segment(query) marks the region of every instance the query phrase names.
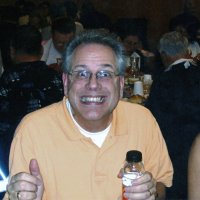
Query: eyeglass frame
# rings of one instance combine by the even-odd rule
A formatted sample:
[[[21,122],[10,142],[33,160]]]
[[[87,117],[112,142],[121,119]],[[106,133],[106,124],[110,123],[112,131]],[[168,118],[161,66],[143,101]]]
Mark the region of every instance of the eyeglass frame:
[[[121,74],[119,73],[114,72],[107,70],[102,70],[98,71],[95,73],[92,72],[88,70],[84,70],[84,69],[82,70],[76,70],[69,72],[68,71],[68,75],[72,76],[72,80],[77,81],[77,80],[80,81],[87,81],[91,80],[92,76],[94,75],[96,76],[96,80],[103,80],[101,81],[111,80],[119,76],[121,76]],[[102,73],[108,73],[109,76],[105,77],[100,75]],[[80,74],[80,73],[84,73],[83,72],[88,74],[84,77],[85,76],[81,77]],[[74,77],[73,76],[73,73],[77,73]],[[78,75],[78,79],[77,77]]]

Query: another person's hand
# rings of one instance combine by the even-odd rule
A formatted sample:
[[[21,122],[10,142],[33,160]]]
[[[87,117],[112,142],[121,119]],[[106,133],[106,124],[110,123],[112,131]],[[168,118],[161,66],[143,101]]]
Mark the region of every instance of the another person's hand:
[[[29,166],[30,173],[31,174],[22,172],[17,174],[13,176],[12,177],[7,187],[7,191],[9,195],[9,200],[33,200],[41,200],[44,192],[44,186],[42,176],[40,173],[40,170],[37,161],[38,160],[32,159]]]

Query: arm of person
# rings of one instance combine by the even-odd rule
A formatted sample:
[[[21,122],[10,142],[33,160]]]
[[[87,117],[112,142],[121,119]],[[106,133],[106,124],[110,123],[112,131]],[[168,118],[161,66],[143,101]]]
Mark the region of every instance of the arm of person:
[[[188,168],[188,200],[195,200],[200,199],[200,189],[199,191],[200,185],[200,155],[199,157],[200,149],[200,133],[196,138],[192,145],[191,150],[189,155]]]

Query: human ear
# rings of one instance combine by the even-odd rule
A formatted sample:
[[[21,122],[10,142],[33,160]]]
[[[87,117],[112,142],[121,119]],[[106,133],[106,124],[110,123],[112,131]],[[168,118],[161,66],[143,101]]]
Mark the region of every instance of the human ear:
[[[64,73],[62,75],[63,84],[64,90],[64,95],[67,96],[68,94],[68,74]]]
[[[124,77],[120,76],[119,79],[120,77],[120,98],[124,98],[123,97],[124,83]]]

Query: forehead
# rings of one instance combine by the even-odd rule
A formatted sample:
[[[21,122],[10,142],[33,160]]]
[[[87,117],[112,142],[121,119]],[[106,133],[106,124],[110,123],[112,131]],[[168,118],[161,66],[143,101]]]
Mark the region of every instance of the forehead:
[[[116,63],[116,55],[114,51],[108,46],[107,46],[100,44],[82,44],[75,49],[72,61],[75,63],[84,62],[80,64],[86,64],[91,62],[100,63],[106,62],[104,63],[115,65]]]

